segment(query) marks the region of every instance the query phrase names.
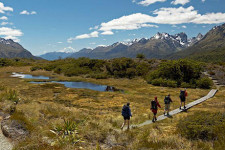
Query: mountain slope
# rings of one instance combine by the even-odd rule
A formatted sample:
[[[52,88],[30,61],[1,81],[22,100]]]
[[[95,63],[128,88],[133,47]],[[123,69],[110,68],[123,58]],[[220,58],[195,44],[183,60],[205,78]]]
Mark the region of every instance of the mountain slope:
[[[178,52],[170,56],[169,58],[173,59],[186,58],[190,58],[203,61],[225,61],[225,24],[222,24],[224,25],[214,27],[214,28],[209,31],[203,38],[203,39],[196,43],[192,46],[180,52]]]
[[[195,38],[189,39],[188,39],[186,34],[182,32],[182,33],[177,34],[173,35],[169,35],[168,33],[158,33],[154,36],[152,38],[148,39],[143,38],[139,40],[136,39],[132,41],[127,43],[123,42],[118,42],[108,46],[100,46],[92,50],[88,49],[84,49],[71,55],[70,57],[76,58],[81,57],[85,57],[101,59],[107,59],[121,57],[126,57],[135,58],[138,53],[142,53],[143,54],[148,58],[163,58],[166,56],[181,50],[191,45],[201,39],[200,36]]]
[[[42,55],[39,56],[42,58],[48,60],[55,60],[61,58],[63,59],[70,56],[72,53],[60,52],[48,52],[50,53],[46,53]]]
[[[3,39],[5,38],[0,38],[0,58],[13,58],[17,57],[22,58],[30,58],[37,59],[37,57],[33,56],[29,51],[25,49],[19,44],[10,39],[9,40]]]

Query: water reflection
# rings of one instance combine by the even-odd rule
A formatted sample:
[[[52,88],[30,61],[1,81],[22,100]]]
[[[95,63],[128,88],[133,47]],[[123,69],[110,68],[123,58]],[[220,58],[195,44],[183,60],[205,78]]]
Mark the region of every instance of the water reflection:
[[[42,76],[38,76],[27,74],[17,73],[13,72],[11,76],[11,77],[15,77],[25,79],[50,79],[50,77]]]

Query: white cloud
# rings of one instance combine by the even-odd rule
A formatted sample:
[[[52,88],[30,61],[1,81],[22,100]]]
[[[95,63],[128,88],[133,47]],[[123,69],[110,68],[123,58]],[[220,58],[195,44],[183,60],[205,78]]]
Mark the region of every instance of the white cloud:
[[[76,52],[77,50],[70,46],[68,47],[66,47],[61,50],[57,51],[59,52],[63,52],[67,53]]]
[[[35,11],[31,11],[30,15],[31,14],[32,15],[36,15],[38,13]]]
[[[62,44],[64,42],[57,42],[58,44]]]
[[[17,38],[19,37],[23,35],[23,34],[20,30],[16,29],[14,29],[6,27],[1,27],[0,30],[0,36],[4,36],[4,38],[9,39],[11,39],[17,42],[21,41]]]
[[[0,3],[0,13],[5,13],[5,11],[13,11],[13,8],[9,7],[5,7],[3,3],[1,1]]]
[[[96,45],[96,43],[94,42],[88,44],[92,45]]]
[[[3,17],[0,17],[0,20],[7,20],[9,19],[5,16],[1,16]]]
[[[188,27],[184,25],[180,27],[182,27],[182,28],[186,29]]]
[[[137,3],[144,6],[149,6],[150,5],[157,2],[165,2],[167,0],[144,0]]]
[[[111,31],[105,31],[100,34],[104,35],[111,35],[115,34]]]
[[[202,0],[203,4],[206,0]]]
[[[144,27],[159,27],[155,25],[152,25],[146,24],[150,18],[152,18],[151,16],[139,13],[135,13],[137,14],[133,14],[126,16],[121,17],[117,19],[114,19],[106,23],[102,23],[100,29],[102,31],[120,30],[131,30],[138,29]]]
[[[225,21],[225,13],[217,13],[199,14],[197,10],[195,10],[193,6],[191,6],[186,8],[182,7],[176,8],[161,8],[154,11],[152,12],[155,16],[139,13],[132,14],[127,16],[123,16],[117,19],[114,19],[110,21],[105,23],[101,23],[100,29],[98,30],[102,31],[123,30],[131,30],[138,29],[144,27],[159,27],[155,25],[151,25],[150,23],[161,24],[169,24],[173,25],[180,24],[188,23],[203,24],[213,24],[224,23]]]
[[[179,4],[184,5],[190,2],[190,0],[175,0],[171,2],[171,4],[176,5],[177,5]]]
[[[93,26],[95,27],[90,27],[89,30],[96,30],[100,27],[98,26]]]
[[[2,26],[7,25],[13,25],[13,23],[7,22],[2,22],[1,24]]]
[[[28,12],[27,10],[23,10],[23,11],[19,13],[22,15],[36,15],[38,13],[35,11]]]
[[[68,39],[67,40],[68,43],[72,43],[73,40],[84,39],[98,37],[99,36],[99,32],[97,31],[95,31],[89,34],[85,34],[79,35],[75,37],[72,37]]]
[[[178,27],[176,25],[172,25],[173,29],[174,28]]]

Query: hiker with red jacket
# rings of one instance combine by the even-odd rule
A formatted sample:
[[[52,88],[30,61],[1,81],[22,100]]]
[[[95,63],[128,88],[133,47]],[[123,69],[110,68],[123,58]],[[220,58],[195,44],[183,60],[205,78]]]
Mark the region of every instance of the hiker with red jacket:
[[[161,107],[157,99],[157,97],[155,97],[155,99],[151,101],[151,111],[153,112],[154,116],[152,120],[152,122],[154,122],[158,119],[156,118],[158,107],[161,108]]]
[[[186,89],[180,91],[180,96],[179,96],[181,101],[180,106],[180,110],[182,106],[182,103],[184,103],[184,109],[186,109],[185,102],[186,102],[186,98],[188,95]]]

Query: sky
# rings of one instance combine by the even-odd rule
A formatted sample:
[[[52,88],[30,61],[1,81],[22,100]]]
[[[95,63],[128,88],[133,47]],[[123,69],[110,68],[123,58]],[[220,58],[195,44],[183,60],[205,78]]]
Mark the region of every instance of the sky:
[[[174,34],[184,32],[190,37],[194,37],[199,33],[205,34],[212,28],[225,22],[225,0],[0,0],[0,37],[13,40],[20,43],[23,47],[35,55],[40,55],[49,52],[57,51],[64,52],[73,52],[81,50],[83,48],[94,48],[100,45],[110,45],[119,41],[128,41],[141,38],[149,38],[153,36],[158,32],[165,32],[170,34]]]

